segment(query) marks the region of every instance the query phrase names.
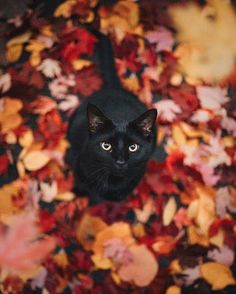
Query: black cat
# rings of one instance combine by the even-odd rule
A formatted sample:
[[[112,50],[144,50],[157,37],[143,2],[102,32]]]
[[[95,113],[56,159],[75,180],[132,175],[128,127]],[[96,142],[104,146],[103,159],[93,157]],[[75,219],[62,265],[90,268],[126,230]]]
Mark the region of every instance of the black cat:
[[[91,96],[80,106],[72,117],[68,131],[68,139],[71,145],[67,155],[68,161],[74,171],[75,181],[75,190],[77,194],[89,195],[91,203],[97,203],[105,200],[116,201],[123,200],[127,195],[131,193],[144,174],[147,162],[155,148],[156,144],[156,117],[157,113],[156,109],[147,110],[146,106],[134,95],[128,92],[123,89],[116,74],[114,63],[113,51],[111,43],[107,37],[100,33],[96,33],[98,40],[96,51],[99,57],[101,69],[104,81],[104,85],[102,89]]]

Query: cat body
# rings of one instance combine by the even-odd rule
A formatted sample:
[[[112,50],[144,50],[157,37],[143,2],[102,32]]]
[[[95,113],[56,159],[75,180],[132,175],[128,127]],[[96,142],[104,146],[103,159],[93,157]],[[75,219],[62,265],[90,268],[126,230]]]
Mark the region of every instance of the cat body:
[[[147,162],[155,148],[156,142],[156,129],[155,125],[156,115],[156,109],[147,110],[146,106],[138,100],[136,96],[125,90],[120,86],[119,81],[114,72],[113,56],[110,42],[106,37],[100,36],[100,44],[104,60],[104,52],[109,51],[106,56],[106,60],[108,67],[104,69],[103,64],[103,75],[105,83],[104,87],[90,97],[76,110],[71,119],[68,131],[68,139],[71,145],[68,154],[68,161],[74,171],[75,183],[75,190],[78,194],[89,195],[92,204],[103,200],[120,201],[130,194],[144,174]],[[107,82],[112,76],[112,83]],[[110,71],[106,69],[110,66]]]

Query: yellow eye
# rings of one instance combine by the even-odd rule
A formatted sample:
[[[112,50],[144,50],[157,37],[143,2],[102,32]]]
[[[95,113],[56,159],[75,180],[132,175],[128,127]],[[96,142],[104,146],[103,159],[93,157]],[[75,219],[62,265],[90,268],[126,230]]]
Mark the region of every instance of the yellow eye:
[[[112,145],[106,142],[102,142],[101,145],[102,149],[106,151],[111,151],[112,147]]]
[[[129,151],[131,152],[135,152],[139,149],[139,145],[138,144],[134,144],[129,146]]]

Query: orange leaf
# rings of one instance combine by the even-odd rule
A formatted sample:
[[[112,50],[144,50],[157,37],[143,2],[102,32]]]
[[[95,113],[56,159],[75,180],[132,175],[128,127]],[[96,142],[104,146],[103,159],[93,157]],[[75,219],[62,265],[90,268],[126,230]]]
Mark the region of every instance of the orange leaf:
[[[155,277],[158,271],[158,265],[157,261],[151,252],[147,249],[145,245],[132,245],[129,249],[130,252],[132,256],[132,261],[127,264],[125,264],[119,268],[118,273],[118,274],[123,281],[129,282],[133,282],[136,286],[143,287],[148,286]]]
[[[85,214],[78,226],[76,231],[76,235],[77,239],[86,250],[91,250],[95,241],[97,233],[103,230],[107,227],[106,223],[102,221],[102,219],[98,217],[90,216],[89,214]]]
[[[200,270],[202,277],[203,278],[210,284],[211,284],[213,290],[220,290],[230,285],[235,285],[236,283],[236,282],[230,269],[224,265],[219,263],[213,262],[209,262],[201,265],[200,266]]]

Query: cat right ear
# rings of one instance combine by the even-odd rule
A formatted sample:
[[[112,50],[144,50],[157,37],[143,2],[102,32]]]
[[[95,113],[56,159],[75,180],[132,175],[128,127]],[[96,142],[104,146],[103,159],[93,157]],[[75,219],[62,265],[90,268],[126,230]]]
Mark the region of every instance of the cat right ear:
[[[106,117],[96,106],[90,103],[88,103],[87,108],[87,112],[88,126],[90,134],[94,134],[106,128],[107,126],[111,124],[111,120]]]

